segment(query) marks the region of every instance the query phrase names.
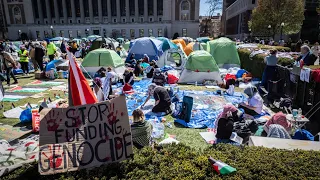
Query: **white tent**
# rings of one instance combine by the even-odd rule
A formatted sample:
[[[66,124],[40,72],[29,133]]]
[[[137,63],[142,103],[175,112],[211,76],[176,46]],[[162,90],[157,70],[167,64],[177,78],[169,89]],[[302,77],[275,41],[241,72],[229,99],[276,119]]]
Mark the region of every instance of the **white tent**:
[[[187,59],[187,57],[182,50],[172,49],[168,49],[170,50],[165,51],[162,55],[157,62],[157,65],[161,68],[165,66],[171,66],[176,68],[177,69],[181,69],[184,65]]]

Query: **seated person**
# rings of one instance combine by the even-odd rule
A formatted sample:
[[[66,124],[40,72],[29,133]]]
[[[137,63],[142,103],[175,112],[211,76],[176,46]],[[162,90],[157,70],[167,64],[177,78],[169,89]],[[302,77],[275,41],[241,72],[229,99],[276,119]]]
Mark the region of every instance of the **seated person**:
[[[314,65],[314,64],[317,59],[317,58],[311,51],[309,46],[307,45],[303,45],[301,48],[301,54],[299,58],[297,58],[297,61],[301,61],[302,60],[304,65],[308,66],[313,65]]]
[[[126,69],[123,75],[122,85],[123,83],[123,85],[127,83],[131,85],[131,87],[134,83],[134,76],[133,72],[132,72],[127,69]]]
[[[146,100],[142,106],[140,107],[144,109],[144,105],[148,102],[152,95],[154,97],[155,101],[155,105],[152,110],[152,112],[157,113],[163,112],[167,115],[172,113],[171,107],[171,99],[168,92],[165,88],[161,86],[157,86],[157,85],[153,83],[154,84],[149,85],[148,90],[148,96]]]
[[[261,96],[260,96],[258,91],[256,87],[249,87],[245,89],[244,92],[246,94],[249,96],[248,103],[249,104],[243,103],[239,104],[239,109],[241,108],[246,112],[244,113],[252,116],[260,115],[262,113],[263,105],[263,100]]]
[[[269,127],[267,135],[267,137],[276,138],[287,139],[291,139],[291,137],[287,130],[281,125],[277,124],[271,124]]]
[[[153,60],[153,61],[150,62],[150,66],[146,68],[147,78],[152,78],[154,74],[154,70],[159,67],[157,66],[156,61]]]
[[[166,76],[162,73],[161,72],[160,68],[156,68],[154,72],[152,83],[154,83],[159,86],[163,86],[165,85],[167,80],[166,81]]]
[[[94,78],[99,77],[101,78],[101,73],[106,71],[107,70],[103,67],[102,67],[95,73]]]
[[[99,102],[100,102],[104,101],[104,97],[102,89],[102,83],[100,78],[96,77],[94,80],[94,86],[93,90],[94,94],[96,97],[98,101]]]
[[[125,62],[127,66],[133,68],[135,66],[136,62],[137,62],[135,58],[135,54],[133,53],[132,53],[129,59],[128,58]]]
[[[285,114],[281,112],[277,112],[279,113],[274,114],[271,119],[267,121],[263,127],[264,131],[267,133],[269,132],[270,126],[270,125],[275,124],[276,124],[280,125],[284,127],[286,131],[291,131],[292,124],[291,126],[291,124],[287,119]]]
[[[140,77],[138,76],[143,75],[143,71],[144,71],[142,67],[141,66],[141,61],[139,61],[141,60],[137,61],[137,63],[134,68],[134,74],[136,77]]]
[[[145,121],[145,117],[143,112],[139,109],[135,109],[132,114],[133,118],[133,123],[131,126],[131,131],[133,144],[136,148],[140,149],[144,147],[144,146],[148,146],[151,145],[152,126],[149,122]]]

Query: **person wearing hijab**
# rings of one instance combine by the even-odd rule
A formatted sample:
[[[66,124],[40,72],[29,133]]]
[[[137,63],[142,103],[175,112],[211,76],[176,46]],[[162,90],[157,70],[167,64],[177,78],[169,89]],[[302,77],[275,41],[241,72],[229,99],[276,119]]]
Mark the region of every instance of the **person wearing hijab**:
[[[153,96],[155,100],[155,104],[152,110],[152,112],[156,113],[160,113],[171,114],[172,111],[170,105],[171,107],[171,99],[168,92],[165,88],[161,86],[157,86],[157,85],[153,83],[149,85],[148,90],[148,96],[145,102],[144,103],[141,107],[143,109],[145,104],[148,102],[151,97],[152,96]]]
[[[267,121],[263,128],[265,131],[266,132],[268,133],[270,128],[270,125],[275,124],[281,125],[286,131],[291,131],[292,124],[291,126],[291,124],[287,119],[285,114],[281,112],[277,112],[279,113],[274,114],[271,119]]]
[[[104,101],[104,96],[102,90],[102,84],[101,79],[97,77],[97,78],[94,79],[94,89],[93,87],[94,91],[93,90],[94,94],[98,100],[100,102]]]
[[[154,73],[152,83],[154,83],[159,86],[163,86],[165,85],[167,80],[166,81],[166,76],[162,73],[161,72],[160,68],[156,68],[154,71]]]
[[[117,75],[113,72],[110,71],[112,71],[111,67],[109,67],[107,68],[108,72],[106,73],[106,77],[103,82],[103,88],[104,100],[108,100],[110,99],[110,95],[114,94],[113,93],[112,86],[112,79]]]
[[[244,103],[239,104],[239,109],[242,108],[246,114],[253,116],[259,115],[262,113],[263,105],[263,100],[261,96],[260,96],[258,91],[256,87],[252,86],[247,88],[244,91],[245,94],[248,95],[249,99],[248,100],[248,104]]]

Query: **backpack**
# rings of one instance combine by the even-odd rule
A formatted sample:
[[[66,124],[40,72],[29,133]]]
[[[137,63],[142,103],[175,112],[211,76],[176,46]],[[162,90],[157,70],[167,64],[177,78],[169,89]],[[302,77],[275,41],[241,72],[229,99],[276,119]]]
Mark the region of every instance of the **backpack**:
[[[181,112],[179,116],[179,119],[184,120],[185,120],[185,122],[189,123],[191,118],[191,113],[193,105],[193,98],[189,96],[184,96],[183,99]]]

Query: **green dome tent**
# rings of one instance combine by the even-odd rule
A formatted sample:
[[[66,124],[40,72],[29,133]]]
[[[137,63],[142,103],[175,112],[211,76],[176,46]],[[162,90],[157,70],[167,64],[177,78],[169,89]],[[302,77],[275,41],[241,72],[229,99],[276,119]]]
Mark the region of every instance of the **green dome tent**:
[[[217,63],[219,67],[227,68],[234,67],[240,67],[240,59],[237,51],[235,42],[234,42],[227,38],[223,37],[212,41],[207,42],[207,51],[213,56]]]
[[[129,41],[127,42],[126,42],[122,45],[125,50],[128,51],[130,46],[130,41]]]
[[[103,49],[97,49],[90,52],[86,55],[81,65],[90,75],[94,75],[101,67],[107,68],[105,67],[112,67],[115,72],[119,75],[123,74],[125,67],[124,60],[122,60],[120,56],[113,50],[110,50],[102,48]]]
[[[200,51],[195,51],[191,53],[188,57],[188,59],[182,72],[179,81],[179,83],[193,83],[197,82],[201,83],[205,80],[215,80],[219,83],[223,82],[222,81],[219,70],[219,68],[216,63],[215,59],[208,52],[203,50],[198,50]]]

